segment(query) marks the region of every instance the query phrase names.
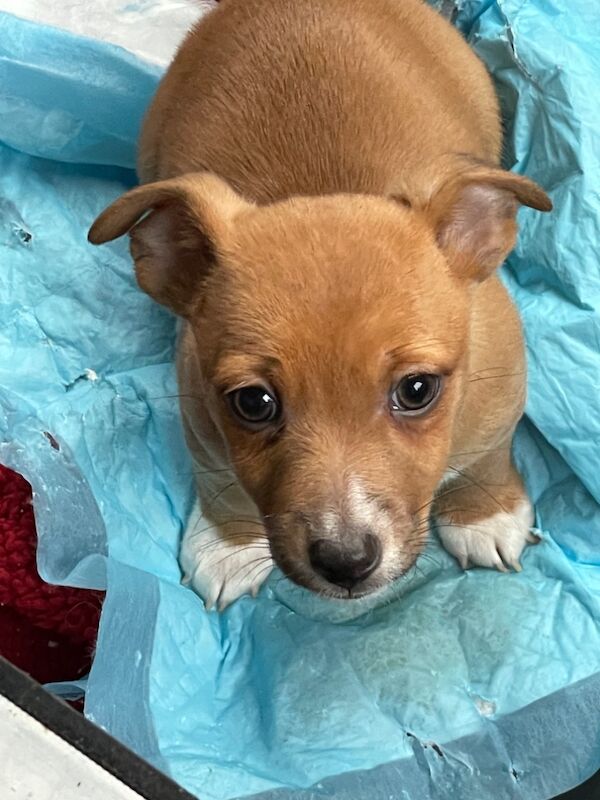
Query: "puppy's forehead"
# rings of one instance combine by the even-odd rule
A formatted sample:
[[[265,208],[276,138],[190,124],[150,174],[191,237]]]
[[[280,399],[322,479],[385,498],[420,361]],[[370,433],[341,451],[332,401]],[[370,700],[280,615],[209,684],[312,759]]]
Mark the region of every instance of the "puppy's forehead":
[[[341,195],[321,198],[298,198],[258,209],[241,217],[235,231],[235,258],[241,268],[238,274],[241,279],[260,279],[263,286],[275,285],[282,289],[299,291],[302,297],[318,288],[335,288],[342,293],[354,292],[365,285],[366,277],[391,284],[414,277],[419,281],[419,267],[425,267],[428,274],[431,258],[445,264],[435,244],[431,229],[420,216],[389,200],[369,196]]]
[[[293,361],[324,363],[333,360],[348,366],[379,369],[378,361],[391,353],[398,362],[427,363],[453,358],[462,340],[466,321],[464,286],[454,278],[436,245],[431,232],[420,216],[381,198],[343,198],[302,199],[258,210],[244,219],[238,227],[224,286],[228,298],[221,298],[228,347],[257,358],[271,358],[282,363]]]
[[[236,219],[229,251],[233,263],[229,277],[234,284],[233,298],[247,302],[249,291],[257,302],[273,302],[275,292],[289,308],[297,303],[313,307],[320,302],[367,300],[376,295],[391,291],[404,294],[407,300],[415,293],[424,298],[427,294],[438,295],[455,282],[441,253],[436,245],[432,230],[421,216],[390,200],[360,195],[336,195],[322,198],[298,198],[257,209]]]

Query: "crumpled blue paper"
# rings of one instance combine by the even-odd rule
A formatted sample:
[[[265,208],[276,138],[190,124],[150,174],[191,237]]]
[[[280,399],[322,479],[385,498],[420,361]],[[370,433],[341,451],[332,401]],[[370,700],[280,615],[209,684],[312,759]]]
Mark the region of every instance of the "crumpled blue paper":
[[[192,470],[180,430],[173,365],[174,320],[137,289],[124,240],[96,250],[86,243],[87,227],[101,209],[133,181],[134,146],[140,119],[158,79],[158,70],[115,48],[0,14],[0,461],[22,472],[33,484],[41,574],[51,582],[108,589],[95,662],[87,685],[86,714],[204,800],[235,798],[385,800],[545,800],[583,780],[600,767],[600,306],[600,199],[599,194],[600,108],[593,90],[600,76],[599,12],[587,0],[466,2],[456,21],[495,75],[507,122],[506,165],[533,177],[548,189],[557,209],[549,216],[522,211],[519,245],[502,274],[521,309],[529,349],[529,402],[514,448],[536,506],[543,544],[525,551],[522,574],[503,575],[483,569],[463,573],[434,541],[416,569],[380,599],[351,604],[326,602],[274,575],[257,600],[243,598],[221,615],[205,612],[200,599],[181,585],[176,548],[192,499]]]

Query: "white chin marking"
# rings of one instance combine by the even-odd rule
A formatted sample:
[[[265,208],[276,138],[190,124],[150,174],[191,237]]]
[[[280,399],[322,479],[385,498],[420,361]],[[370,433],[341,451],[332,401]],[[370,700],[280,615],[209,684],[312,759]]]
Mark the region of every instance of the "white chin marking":
[[[190,586],[204,600],[207,610],[215,606],[221,611],[244,594],[255,596],[273,568],[266,533],[260,519],[253,522],[226,522],[207,528],[211,523],[201,515],[198,501],[196,501],[185,530],[180,548],[179,561],[184,574],[182,583]]]
[[[500,512],[471,524],[453,525],[450,518],[439,515],[436,520],[437,531],[445,549],[457,559],[463,569],[473,566],[479,566],[491,568],[506,572],[511,568],[517,571],[521,570],[520,559],[522,551],[528,543],[535,544],[540,540],[530,531],[534,521],[532,505],[528,500],[522,500],[512,513]]]

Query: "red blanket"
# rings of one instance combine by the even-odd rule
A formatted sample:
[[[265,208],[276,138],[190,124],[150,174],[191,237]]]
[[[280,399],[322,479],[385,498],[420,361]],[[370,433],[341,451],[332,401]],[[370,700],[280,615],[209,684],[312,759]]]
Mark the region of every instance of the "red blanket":
[[[0,466],[0,654],[41,682],[74,679],[83,675],[89,670],[96,638],[103,593],[49,585],[38,576],[35,559],[37,539],[29,484],[18,475]]]

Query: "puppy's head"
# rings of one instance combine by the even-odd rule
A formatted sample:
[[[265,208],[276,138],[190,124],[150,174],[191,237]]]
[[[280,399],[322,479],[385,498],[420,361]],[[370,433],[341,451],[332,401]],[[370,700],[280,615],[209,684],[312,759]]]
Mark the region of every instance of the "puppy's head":
[[[425,207],[416,210],[390,199],[353,195],[293,199],[262,207],[248,203],[214,175],[194,174],[134,189],[101,214],[89,233],[91,242],[102,243],[129,231],[138,280],[143,290],[187,320],[195,333],[202,385],[193,389],[204,398],[213,422],[223,437],[236,475],[263,515],[274,559],[291,579],[319,592],[346,598],[374,591],[409,569],[426,540],[430,502],[446,466],[456,412],[463,390],[463,373],[468,346],[470,299],[474,282],[486,279],[514,245],[518,202],[548,210],[548,197],[530,181],[489,167],[470,164],[435,189]]]

